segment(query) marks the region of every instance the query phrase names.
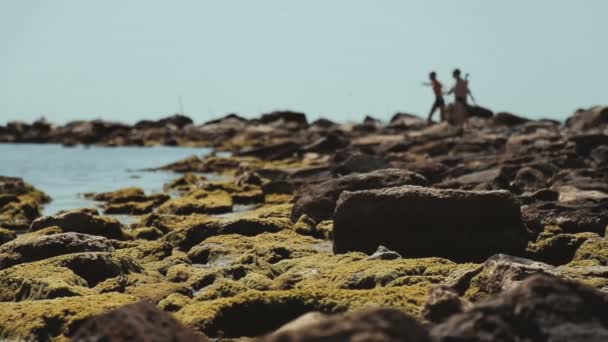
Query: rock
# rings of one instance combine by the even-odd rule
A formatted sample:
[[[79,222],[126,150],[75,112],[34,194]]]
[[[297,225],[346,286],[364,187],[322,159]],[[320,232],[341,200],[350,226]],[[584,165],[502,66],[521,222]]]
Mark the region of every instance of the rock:
[[[266,160],[276,160],[289,158],[300,152],[302,147],[299,143],[291,141],[287,141],[274,144],[257,147],[246,148],[241,150],[236,153],[237,156],[244,157],[255,157]]]
[[[175,114],[173,115],[156,121],[144,120],[138,121],[134,126],[134,128],[139,129],[145,129],[158,128],[171,127],[175,128],[180,129],[184,127],[193,123],[192,119],[188,117],[181,114]]]
[[[143,301],[127,305],[103,314],[91,317],[82,323],[70,337],[75,341],[106,341],[110,342],[129,341],[147,341],[202,342],[207,340],[203,335],[199,334],[184,326],[167,313],[147,302]]]
[[[489,299],[435,327],[431,333],[439,341],[558,341],[605,341],[608,337],[608,323],[605,318],[605,309],[608,305],[608,296],[604,293],[577,282],[568,281],[553,277],[535,276],[529,278],[510,291]]]
[[[294,204],[292,212],[292,221],[297,221],[301,215],[306,214],[314,220],[318,222],[331,218],[333,214],[337,199],[343,191],[350,191],[370,189],[376,189],[409,184],[418,185],[426,185],[427,181],[423,176],[409,171],[394,169],[386,169],[360,174],[353,174],[334,179],[315,185],[306,186],[300,189],[294,200]],[[372,252],[378,247],[374,245]]]
[[[578,134],[571,137],[570,140],[574,142],[576,147],[576,152],[577,154],[586,156],[590,155],[591,151],[598,147],[603,146],[608,146],[608,134]]]
[[[73,211],[58,215],[42,217],[34,221],[30,227],[30,231],[34,231],[53,226],[58,226],[65,232],[74,232],[102,236],[111,239],[116,239],[121,240],[127,238],[122,229],[122,224],[116,220],[106,217],[92,215],[86,212],[78,211]]]
[[[408,185],[386,189],[343,192],[338,201],[334,216],[334,253],[344,253],[350,251],[360,251],[371,254],[380,244],[408,257],[436,256],[468,261],[483,260],[496,253],[524,254],[527,236],[526,229],[521,220],[519,205],[508,191],[478,191],[444,190]]]
[[[112,244],[106,239],[102,237],[77,233],[62,233],[58,234],[37,236],[23,236],[19,238],[0,246],[0,269],[6,268],[17,264],[45,259],[51,257],[65,254],[85,252],[110,252],[114,251]]]
[[[568,118],[565,123],[566,127],[574,131],[578,132],[588,130],[595,129],[604,125],[608,124],[608,107],[603,107],[597,106],[591,108],[587,110],[580,109],[576,111],[573,115]]]
[[[353,153],[347,157],[344,161],[333,167],[332,171],[336,174],[341,175],[345,175],[353,173],[364,173],[389,168],[390,166],[387,161],[383,158],[378,156],[361,153]]]
[[[40,210],[42,205],[50,201],[50,197],[41,191],[35,188],[21,179],[21,178],[0,176],[0,227],[13,230],[24,230],[28,228],[32,221],[40,216]]]
[[[561,276],[561,272],[553,266],[529,259],[521,258],[503,254],[497,254],[485,261],[482,265],[462,270],[457,270],[447,277],[443,285],[448,287],[455,291],[469,300],[478,301],[488,296],[511,290],[519,285],[522,281],[531,276],[538,274],[542,274],[556,276]]]
[[[0,228],[0,246],[12,240],[14,240],[17,236],[15,232],[6,229]]]
[[[541,235],[537,241],[528,245],[527,249],[529,257],[535,260],[541,261],[555,266],[567,264],[572,260],[576,252],[585,241],[599,236],[594,233],[585,233],[569,234],[559,233],[545,237]]]
[[[491,110],[480,106],[474,106],[469,105],[467,108],[468,112],[471,117],[476,117],[488,119],[491,118],[494,114]]]
[[[215,191],[196,190],[179,198],[175,198],[167,201],[158,208],[158,213],[164,214],[185,215],[189,215],[194,213],[205,214],[220,214],[230,212],[232,211],[233,201],[231,197],[227,192],[219,190]]]
[[[391,341],[398,342],[422,342],[431,341],[425,328],[420,325],[415,319],[398,310],[386,308],[371,308],[357,311],[353,313],[333,316],[326,316],[319,313],[313,315],[307,314],[287,324],[274,333],[261,338],[259,342],[320,341],[371,341],[378,342]]]
[[[391,119],[389,127],[396,129],[418,129],[422,128],[426,126],[426,121],[422,118],[418,116],[412,114],[404,113],[395,113]]]
[[[608,266],[608,240],[605,238],[594,238],[588,239],[582,243],[580,247],[576,252],[574,256],[573,261],[591,260],[596,262],[598,265]]]
[[[500,112],[495,115],[492,120],[494,124],[498,125],[502,125],[510,127],[524,124],[530,121],[529,119],[509,113],[505,112]]]
[[[399,253],[392,251],[387,248],[383,246],[378,246],[377,250],[371,255],[365,259],[368,260],[373,260],[377,259],[382,260],[393,260],[398,259],[403,257]]]
[[[13,303],[2,303],[3,309],[0,313],[0,338],[11,340],[38,341],[50,341],[55,338],[64,336],[75,330],[82,321],[88,318],[130,303],[138,301],[136,297],[118,293],[109,293],[107,294],[98,294],[76,297],[59,298],[50,300],[28,301]]]
[[[422,310],[422,317],[432,323],[440,323],[446,320],[451,316],[462,312],[470,306],[469,302],[459,297],[459,294],[452,288],[445,286],[434,286],[431,290],[430,294]]]
[[[272,123],[279,121],[283,121],[285,123],[294,123],[299,125],[306,126],[307,124],[307,119],[305,114],[303,113],[288,111],[276,111],[271,113],[263,114],[260,119],[260,122],[265,124]]]
[[[372,303],[384,306],[390,306],[410,314],[414,314],[412,302],[419,293],[410,293],[406,288],[378,289],[365,291],[357,290],[338,290],[318,288],[314,289],[285,291],[252,291],[242,292],[228,298],[222,298],[197,302],[185,306],[174,315],[178,320],[211,338],[227,338],[252,337],[270,333],[276,330],[286,323],[308,312],[315,311],[326,313],[359,309]],[[406,325],[411,334],[414,330],[417,325]],[[408,319],[405,321],[414,324],[414,320]],[[398,320],[402,325],[404,320]],[[403,313],[398,315],[403,318]]]
[[[341,148],[347,147],[349,143],[349,139],[345,136],[336,132],[330,132],[317,140],[309,144],[302,147],[302,152],[309,152],[330,154]]]

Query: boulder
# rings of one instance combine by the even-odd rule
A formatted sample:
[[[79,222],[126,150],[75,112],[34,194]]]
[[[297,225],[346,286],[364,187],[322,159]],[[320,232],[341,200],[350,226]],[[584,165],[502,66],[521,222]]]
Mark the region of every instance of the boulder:
[[[42,217],[35,220],[30,227],[30,231],[37,231],[41,229],[54,226],[58,226],[65,232],[74,232],[86,234],[97,235],[112,239],[123,240],[126,236],[122,229],[122,224],[118,221],[114,219],[106,217],[93,215],[83,211],[71,211],[59,215]]]
[[[111,252],[115,250],[110,242],[105,238],[97,236],[70,232],[50,235],[39,235],[23,236],[4,244],[0,248],[0,269],[6,268],[17,264],[45,259],[51,257],[65,254],[85,252]]]
[[[260,339],[260,342],[302,342],[325,341],[347,342],[351,341],[396,342],[431,342],[428,332],[413,318],[398,310],[386,308],[370,308],[360,310],[353,313],[332,316],[328,316],[320,313],[308,313],[293,321],[288,323],[275,332]]]
[[[508,191],[479,191],[445,190],[406,185],[387,189],[342,192],[338,201],[334,216],[334,253],[343,253],[354,251],[359,251],[372,254],[380,244],[407,257],[417,257],[438,256],[458,260],[474,261],[483,260],[497,253],[521,255],[525,252],[527,232],[521,218],[519,204]]]
[[[608,340],[608,320],[605,315],[608,304],[608,296],[603,292],[577,282],[567,281],[555,277],[536,275],[525,280],[512,290],[487,300],[433,328],[431,333],[438,342],[465,341],[539,341],[555,342],[560,341],[579,342],[604,341]]]
[[[297,221],[301,215],[306,214],[317,222],[332,218],[337,199],[343,191],[349,191],[384,188],[410,184],[417,185],[426,185],[427,181],[424,177],[418,174],[408,171],[396,169],[385,169],[367,173],[353,174],[334,179],[329,180],[316,185],[309,185],[301,188],[295,198],[292,213],[292,221]],[[377,248],[374,245],[372,252]]]
[[[144,301],[132,304],[126,305],[106,313],[90,317],[80,325],[70,337],[75,341],[101,342],[140,341],[159,342],[163,341],[184,342],[202,342],[208,340],[202,335],[181,324],[169,314],[159,309],[154,304]]]

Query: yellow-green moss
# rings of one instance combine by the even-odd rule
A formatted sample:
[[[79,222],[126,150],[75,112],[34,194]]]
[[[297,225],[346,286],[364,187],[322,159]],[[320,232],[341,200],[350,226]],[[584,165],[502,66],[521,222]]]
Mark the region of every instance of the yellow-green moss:
[[[86,319],[130,303],[136,302],[138,298],[131,295],[112,293],[110,294],[100,294],[77,297],[70,297],[36,301],[27,301],[15,303],[0,303],[0,338],[5,338],[11,340],[21,340],[48,341],[55,337],[72,332],[78,325]]]
[[[605,238],[595,238],[586,240],[579,248],[576,252],[573,261],[591,260],[599,265],[604,266],[608,266],[608,240]]]
[[[309,311],[319,311],[325,313],[334,313],[348,311],[367,306],[376,305],[400,309],[409,314],[419,317],[420,309],[426,299],[429,289],[427,285],[418,284],[414,286],[367,290],[358,290],[326,289],[320,286],[313,289],[286,291],[249,291],[231,297],[193,303],[184,307],[174,315],[177,319],[210,337],[216,337],[220,335],[227,337],[253,336],[271,331]]]
[[[230,195],[224,191],[214,191],[196,190],[181,197],[170,200],[161,205],[158,209],[158,213],[163,214],[188,215],[193,213],[208,214],[219,214],[229,212],[232,210],[233,201]]]
[[[175,293],[168,296],[162,300],[158,303],[158,307],[165,311],[171,312],[175,312],[179,310],[188,305],[193,303],[192,299],[189,297],[179,293]]]
[[[54,266],[39,262],[13,266],[13,267],[0,271],[0,302],[31,300],[50,299],[59,297],[80,296],[94,293],[94,291],[90,290],[86,281],[67,268]]]

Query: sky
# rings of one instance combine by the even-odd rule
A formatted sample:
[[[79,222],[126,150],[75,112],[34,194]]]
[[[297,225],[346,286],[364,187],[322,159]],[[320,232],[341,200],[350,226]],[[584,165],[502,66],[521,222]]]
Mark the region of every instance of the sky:
[[[528,0],[495,1],[485,0],[308,0],[304,1],[288,0],[99,0],[0,0],[0,123],[12,120],[32,121],[42,116],[55,123],[64,123],[70,120],[99,118],[133,123],[141,119],[155,119],[180,111],[180,98],[185,113],[200,123],[232,112],[251,118],[265,112],[287,109],[305,112],[311,118],[324,117],[338,121],[358,121],[367,115],[386,120],[397,111],[426,116],[434,99],[430,88],[422,86],[431,70],[435,70],[446,87],[452,84],[451,71],[457,67],[470,74],[470,86],[479,105],[530,117],[563,119],[579,108],[608,103],[608,51],[606,23],[608,0]]]

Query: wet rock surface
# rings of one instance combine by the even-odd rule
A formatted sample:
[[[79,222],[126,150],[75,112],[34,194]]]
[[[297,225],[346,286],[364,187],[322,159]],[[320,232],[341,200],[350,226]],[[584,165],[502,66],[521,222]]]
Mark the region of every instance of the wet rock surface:
[[[151,194],[137,188],[109,189],[105,193],[87,194],[98,205],[41,217],[41,208],[50,198],[20,178],[0,177],[0,339],[15,340],[197,340],[326,341],[602,341],[607,339],[608,244],[605,236],[608,223],[607,128],[606,106],[577,111],[564,124],[549,120],[530,120],[512,113],[496,113],[479,106],[465,128],[454,127],[444,123],[428,125],[424,119],[402,112],[386,123],[368,116],[362,123],[338,123],[323,119],[311,122],[301,113],[280,110],[253,120],[231,115],[199,125],[182,115],[130,125],[101,121],[80,121],[58,126],[42,120],[31,124],[14,121],[0,128],[0,141],[106,145],[171,145],[212,147],[217,153],[192,157],[152,169],[178,173],[175,180],[157,186],[164,191]],[[109,215],[130,215],[128,225]]]

